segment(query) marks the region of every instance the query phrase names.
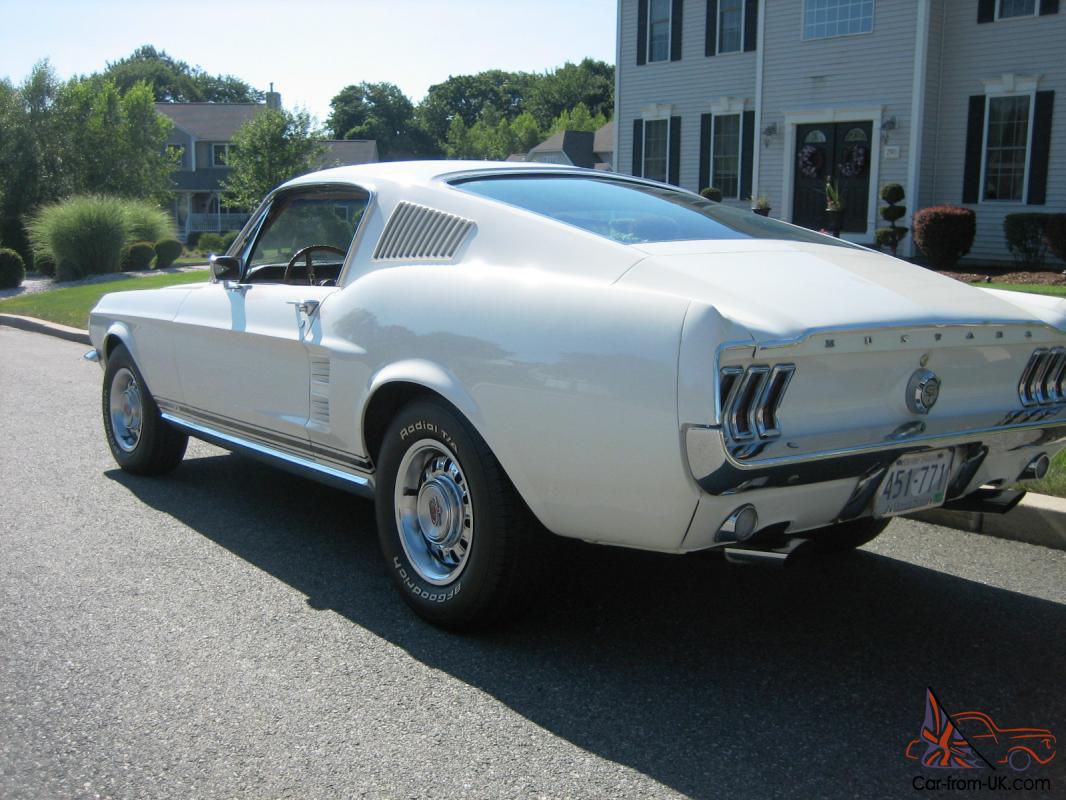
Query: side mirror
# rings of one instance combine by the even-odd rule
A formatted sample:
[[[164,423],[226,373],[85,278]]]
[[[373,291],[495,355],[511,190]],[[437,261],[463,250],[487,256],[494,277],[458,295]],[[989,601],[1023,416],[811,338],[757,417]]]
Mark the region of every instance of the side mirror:
[[[213,277],[216,282],[239,280],[242,265],[240,257],[220,255],[211,255],[210,260],[210,266]]]

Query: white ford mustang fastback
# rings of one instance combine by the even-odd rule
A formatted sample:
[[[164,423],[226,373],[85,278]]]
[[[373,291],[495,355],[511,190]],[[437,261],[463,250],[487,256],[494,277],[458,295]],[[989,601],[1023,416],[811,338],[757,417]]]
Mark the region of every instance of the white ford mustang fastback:
[[[801,545],[816,551],[854,548],[877,536],[892,515],[935,506],[1006,511],[1020,499],[1015,482],[1042,476],[1066,433],[1066,303],[1048,297],[977,289],[893,258],[791,225],[725,207],[671,186],[618,175],[547,165],[420,161],[340,168],[302,176],[268,196],[226,255],[212,260],[213,283],[106,295],[90,315],[91,338],[104,369],[103,414],[107,440],[122,469],[155,475],[177,467],[191,435],[375,499],[380,546],[397,587],[419,615],[448,627],[483,623],[515,608],[542,577],[544,530],[583,540],[669,552],[718,549],[734,560],[781,561]]]

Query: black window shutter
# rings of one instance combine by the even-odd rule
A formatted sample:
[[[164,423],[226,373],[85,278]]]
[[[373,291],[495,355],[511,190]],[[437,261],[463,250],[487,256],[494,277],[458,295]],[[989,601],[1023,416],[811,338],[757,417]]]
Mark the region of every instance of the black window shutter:
[[[710,186],[711,141],[713,114],[701,114],[700,131],[699,176],[697,189],[701,191]]]
[[[1040,15],[1044,15],[1057,14],[1059,11],[1059,0],[1041,0],[1039,11]]]
[[[716,55],[717,45],[717,32],[718,4],[717,0],[707,0],[706,7],[705,52],[705,56],[712,56]]]
[[[985,106],[986,100],[985,95],[972,95],[969,100],[962,197],[962,203],[975,203],[979,201],[980,189],[979,185],[980,181],[984,127]]]
[[[638,5],[637,44],[637,54],[636,61],[637,65],[645,65],[647,56],[648,30],[648,0],[639,0]]]
[[[978,5],[977,23],[987,23],[994,22],[995,18],[995,8],[997,0],[979,0]]]
[[[671,61],[681,61],[682,53],[683,13],[683,0],[673,0],[671,14],[671,53],[670,57]]]
[[[1031,152],[1027,203],[1031,205],[1043,205],[1046,201],[1046,194],[1054,91],[1036,91],[1033,121],[1034,126]]]
[[[755,135],[755,110],[748,110],[743,112],[741,145],[742,149],[741,158],[740,191],[740,200],[749,199],[752,195]]]
[[[669,143],[668,182],[675,185],[680,185],[680,160],[681,138],[681,116],[672,116],[669,121]]]
[[[744,19],[744,40],[743,47],[744,51],[755,51],[757,44],[758,12],[758,0],[745,0]]]
[[[643,176],[643,139],[644,127],[642,118],[638,118],[634,120],[633,131],[632,170],[631,174],[635,176]]]

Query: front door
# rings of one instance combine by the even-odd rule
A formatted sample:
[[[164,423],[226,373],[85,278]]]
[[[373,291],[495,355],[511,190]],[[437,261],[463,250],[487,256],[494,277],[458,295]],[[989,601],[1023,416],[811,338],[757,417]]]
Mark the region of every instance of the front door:
[[[826,181],[831,180],[838,190],[843,202],[842,233],[865,233],[867,229],[870,172],[872,121],[860,122],[826,123],[798,125],[796,131],[796,150],[793,164],[794,174],[793,223],[817,230],[827,228],[825,189]]]

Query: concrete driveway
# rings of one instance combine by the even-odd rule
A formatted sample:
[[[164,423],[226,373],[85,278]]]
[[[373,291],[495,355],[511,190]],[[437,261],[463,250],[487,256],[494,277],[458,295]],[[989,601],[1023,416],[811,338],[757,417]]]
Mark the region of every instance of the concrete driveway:
[[[932,687],[949,711],[984,710],[1004,726],[1046,726],[1066,741],[1066,553],[900,520],[860,553],[808,562],[781,572],[738,567],[699,557],[671,557],[578,545],[564,547],[552,591],[519,623],[490,635],[456,636],[433,629],[410,614],[391,588],[378,557],[371,504],[194,442],[184,464],[167,479],[132,478],[114,468],[99,420],[100,369],[79,359],[85,347],[0,327],[0,798],[674,797],[890,797],[914,795],[914,780],[932,775],[902,754],[922,725],[926,687]],[[1048,796],[1066,791],[1066,754],[1047,767],[1022,774],[1051,784],[1010,796]]]

